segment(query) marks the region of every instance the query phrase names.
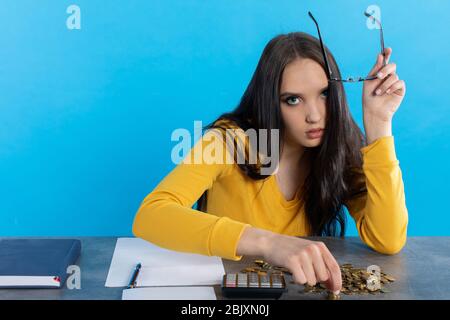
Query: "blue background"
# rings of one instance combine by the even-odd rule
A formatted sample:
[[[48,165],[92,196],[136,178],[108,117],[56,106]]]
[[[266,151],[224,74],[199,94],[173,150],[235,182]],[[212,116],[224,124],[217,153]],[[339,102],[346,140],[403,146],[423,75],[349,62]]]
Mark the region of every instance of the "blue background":
[[[409,235],[450,235],[449,174],[448,170],[450,113],[448,98],[450,44],[447,25],[450,1],[333,1],[264,0],[80,1],[10,1],[1,1],[0,23],[0,235],[130,235],[134,215],[142,200],[174,166],[170,158],[172,146],[171,133],[175,128],[187,128],[193,135],[193,120],[202,120],[204,125],[215,119],[218,115],[235,107],[248,83],[265,44],[277,34],[293,31],[303,31],[316,35],[316,30],[306,11],[311,10],[319,21],[325,41],[334,54],[344,75],[363,75],[372,67],[379,47],[377,30],[368,30],[363,12],[371,3],[380,6],[386,44],[393,48],[392,61],[398,63],[398,74],[407,82],[407,95],[394,118],[394,133],[397,153],[403,174],[410,220]],[[361,127],[361,84],[347,85],[351,112]],[[68,30],[66,7],[76,3],[81,9],[81,30]],[[351,221],[348,235],[356,235],[356,229]]]

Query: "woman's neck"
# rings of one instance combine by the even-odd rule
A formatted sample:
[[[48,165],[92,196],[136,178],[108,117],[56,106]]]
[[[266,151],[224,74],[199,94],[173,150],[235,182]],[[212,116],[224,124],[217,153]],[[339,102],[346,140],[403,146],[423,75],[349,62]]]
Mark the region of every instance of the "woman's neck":
[[[275,173],[282,171],[286,174],[293,176],[298,176],[305,177],[308,172],[310,167],[309,158],[309,153],[305,147],[295,141],[289,134],[286,133],[281,141],[280,151],[278,165]]]
[[[300,164],[302,159],[306,152],[305,151],[305,147],[294,141],[286,134],[283,140],[282,144],[282,148],[280,156],[280,163],[296,164]]]

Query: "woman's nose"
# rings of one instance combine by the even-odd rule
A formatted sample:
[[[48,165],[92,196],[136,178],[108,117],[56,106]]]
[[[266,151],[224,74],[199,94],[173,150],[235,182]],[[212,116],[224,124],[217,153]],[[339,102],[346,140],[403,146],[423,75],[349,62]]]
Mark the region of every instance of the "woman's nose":
[[[315,123],[320,121],[321,119],[321,115],[319,111],[319,109],[317,105],[310,105],[312,106],[308,106],[307,109],[306,121],[310,123]]]

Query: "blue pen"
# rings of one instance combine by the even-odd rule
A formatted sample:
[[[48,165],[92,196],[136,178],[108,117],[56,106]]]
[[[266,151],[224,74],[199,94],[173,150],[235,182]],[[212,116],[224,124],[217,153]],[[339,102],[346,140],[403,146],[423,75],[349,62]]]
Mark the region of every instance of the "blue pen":
[[[129,283],[127,289],[134,288],[136,287],[136,281],[141,268],[141,263],[138,263],[135,268],[132,275]]]

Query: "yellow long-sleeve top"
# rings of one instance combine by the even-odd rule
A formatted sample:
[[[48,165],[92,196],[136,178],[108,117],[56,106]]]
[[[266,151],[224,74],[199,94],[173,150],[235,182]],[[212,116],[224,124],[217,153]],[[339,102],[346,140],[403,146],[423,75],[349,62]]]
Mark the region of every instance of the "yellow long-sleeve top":
[[[220,142],[207,132],[199,139],[186,157],[145,197],[138,210],[133,225],[134,235],[164,248],[177,251],[195,253],[238,261],[243,257],[236,254],[237,245],[244,230],[249,225],[283,234],[295,236],[308,236],[304,211],[298,196],[289,201],[285,199],[279,188],[274,175],[262,180],[254,180],[245,175],[236,163],[195,163],[195,152],[205,153],[208,147],[226,146],[223,140]],[[401,250],[406,241],[408,218],[401,172],[395,151],[393,136],[386,136],[378,139],[369,145],[361,148],[363,159],[363,170],[366,182],[367,192],[346,202],[345,205],[356,224],[359,235],[363,242],[376,251],[387,254],[394,254]],[[206,189],[208,192],[206,213],[192,208],[195,203]]]

